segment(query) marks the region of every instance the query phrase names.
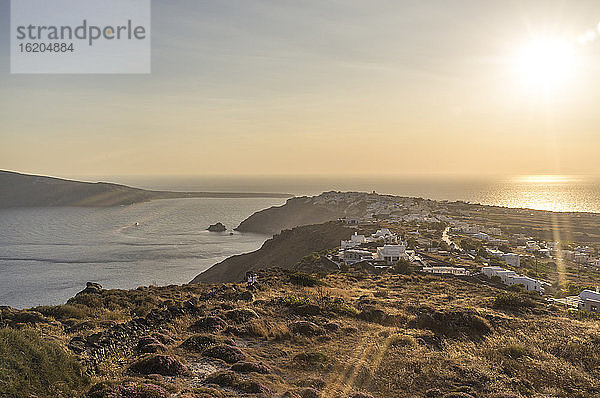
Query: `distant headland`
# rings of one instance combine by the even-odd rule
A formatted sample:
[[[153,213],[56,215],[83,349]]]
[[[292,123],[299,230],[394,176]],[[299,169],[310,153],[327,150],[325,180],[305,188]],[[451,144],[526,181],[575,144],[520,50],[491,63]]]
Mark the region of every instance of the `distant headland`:
[[[288,198],[294,196],[286,193],[273,193],[215,192],[180,192],[147,190],[106,182],[85,182],[45,176],[23,174],[16,172],[0,170],[0,208],[21,207],[74,206],[87,207],[105,207],[125,205],[159,199],[188,198]]]

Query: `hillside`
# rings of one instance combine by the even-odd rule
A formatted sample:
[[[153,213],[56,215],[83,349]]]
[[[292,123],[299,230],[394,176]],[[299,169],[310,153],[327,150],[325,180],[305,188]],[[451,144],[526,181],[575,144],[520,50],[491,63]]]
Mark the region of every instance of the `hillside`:
[[[345,215],[335,207],[327,206],[319,206],[314,204],[312,198],[302,197],[288,199],[284,205],[280,206],[276,206],[256,212],[241,223],[236,229],[241,232],[251,232],[271,235],[276,234],[283,230],[292,228],[303,225],[323,223],[329,221],[335,220]]]
[[[23,174],[0,170],[0,208],[17,207],[73,206],[95,206],[102,207],[122,205],[157,199],[196,197],[287,197],[292,196],[287,194],[267,193],[229,193],[207,192],[176,192],[143,190],[122,185],[102,182],[95,183],[76,181],[50,177]]]
[[[0,396],[27,397],[84,396],[90,398],[131,397],[176,398],[274,397],[299,398],[313,397],[334,398],[447,398],[596,397],[600,392],[600,361],[598,319],[551,306],[527,293],[508,292],[469,280],[420,275],[333,273],[318,279],[277,270],[260,271],[258,285],[248,290],[244,284],[193,285],[139,288],[134,290],[104,290],[94,284],[62,306],[40,307],[23,311],[0,308]]]
[[[238,282],[243,280],[247,271],[257,271],[263,268],[278,266],[284,268],[293,268],[303,257],[315,252],[326,250],[339,245],[341,239],[345,239],[353,233],[352,229],[335,222],[330,222],[322,224],[303,226],[284,231],[265,242],[260,249],[250,253],[233,256],[213,266],[193,279],[191,283],[199,283]]]

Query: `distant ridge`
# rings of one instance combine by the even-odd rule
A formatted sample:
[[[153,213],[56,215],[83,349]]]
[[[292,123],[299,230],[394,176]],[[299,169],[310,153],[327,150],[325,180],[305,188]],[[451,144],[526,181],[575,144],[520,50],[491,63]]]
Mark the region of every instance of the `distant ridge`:
[[[91,207],[104,207],[124,205],[157,199],[180,198],[288,198],[294,195],[281,193],[238,193],[216,192],[185,192],[155,191],[136,188],[118,184],[103,182],[84,182],[44,176],[23,174],[15,172],[0,170],[0,208],[19,207],[72,206]]]

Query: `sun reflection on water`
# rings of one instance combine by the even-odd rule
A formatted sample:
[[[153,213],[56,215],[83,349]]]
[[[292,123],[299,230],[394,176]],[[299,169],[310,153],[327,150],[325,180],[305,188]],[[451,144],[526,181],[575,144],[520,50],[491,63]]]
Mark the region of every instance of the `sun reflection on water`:
[[[589,202],[590,195],[600,194],[598,184],[593,184],[578,176],[556,175],[529,175],[515,177],[508,182],[496,184],[489,193],[491,202],[502,206],[564,212],[575,211],[597,211],[594,204]]]

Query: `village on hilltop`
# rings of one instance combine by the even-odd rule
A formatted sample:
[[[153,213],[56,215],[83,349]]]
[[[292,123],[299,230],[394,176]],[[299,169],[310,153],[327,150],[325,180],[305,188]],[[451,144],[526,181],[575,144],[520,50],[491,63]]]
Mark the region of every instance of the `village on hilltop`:
[[[505,232],[501,226],[483,225],[473,222],[471,214],[456,208],[458,203],[442,202],[417,198],[407,198],[371,193],[349,192],[327,192],[310,199],[317,205],[343,207],[348,215],[338,220],[357,229],[356,233],[341,241],[338,251],[329,255],[329,259],[344,267],[350,266],[371,269],[375,271],[392,268],[401,263],[419,272],[466,278],[476,278],[485,282],[537,293],[546,297],[548,301],[564,305],[571,309],[595,312],[600,311],[600,293],[597,288],[577,288],[577,284],[571,282],[569,290],[562,289],[558,281],[551,279],[549,273],[535,271],[553,266],[557,268],[569,266],[600,274],[600,261],[597,247],[570,244],[566,248],[563,242],[545,240],[519,233]]]

